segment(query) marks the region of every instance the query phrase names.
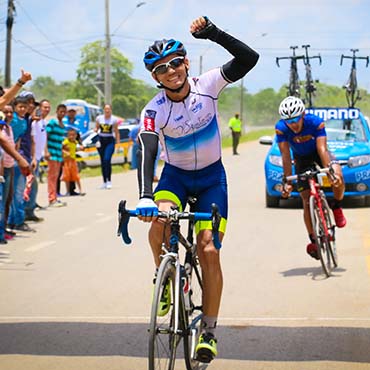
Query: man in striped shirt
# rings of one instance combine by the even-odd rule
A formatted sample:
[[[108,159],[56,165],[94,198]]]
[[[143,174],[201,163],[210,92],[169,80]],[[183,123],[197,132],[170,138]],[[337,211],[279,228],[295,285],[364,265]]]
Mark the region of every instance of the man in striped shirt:
[[[66,106],[63,104],[58,104],[56,112],[57,117],[50,120],[46,127],[47,137],[47,149],[44,156],[48,163],[48,198],[50,207],[59,207],[64,206],[67,204],[57,199],[57,183],[63,159],[62,154],[62,145],[65,135],[66,130],[62,120],[66,114]]]

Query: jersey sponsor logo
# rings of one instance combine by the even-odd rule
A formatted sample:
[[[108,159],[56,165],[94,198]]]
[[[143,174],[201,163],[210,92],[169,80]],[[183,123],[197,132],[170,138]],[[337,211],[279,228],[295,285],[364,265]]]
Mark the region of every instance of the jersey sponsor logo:
[[[146,110],[144,117],[144,129],[147,131],[155,131],[155,117],[157,112],[153,110]]]
[[[158,106],[164,104],[165,102],[165,97],[162,97],[162,98],[156,101],[156,103]]]
[[[310,141],[312,139],[312,135],[305,135],[303,136],[297,136],[293,138],[293,141],[296,143],[304,143]]]
[[[275,133],[278,135],[284,135],[283,131],[279,130],[280,129],[275,129]]]
[[[202,110],[203,106],[201,102],[200,102],[197,104],[192,108],[192,112],[195,113],[200,112],[198,111]]]
[[[317,130],[321,130],[321,129],[325,128],[325,122],[323,122],[318,126]]]
[[[177,122],[183,119],[184,118],[183,115],[181,115],[179,116],[174,118],[174,121]]]
[[[310,109],[306,109],[306,113],[313,114],[321,118],[326,121],[326,120],[331,119],[355,119],[359,118],[359,110],[355,108],[308,108]]]

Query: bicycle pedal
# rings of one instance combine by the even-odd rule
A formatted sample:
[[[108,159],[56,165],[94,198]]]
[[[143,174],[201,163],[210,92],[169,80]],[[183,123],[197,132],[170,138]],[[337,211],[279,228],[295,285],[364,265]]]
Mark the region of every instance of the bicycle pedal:
[[[210,363],[214,358],[214,357],[210,350],[203,348],[197,351],[195,359],[196,361],[204,363]]]

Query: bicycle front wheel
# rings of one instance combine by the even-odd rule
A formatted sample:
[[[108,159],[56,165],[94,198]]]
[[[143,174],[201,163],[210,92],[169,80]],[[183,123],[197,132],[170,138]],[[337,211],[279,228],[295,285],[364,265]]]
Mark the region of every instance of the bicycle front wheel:
[[[330,208],[326,198],[325,196],[323,199],[322,197],[323,206],[323,210],[325,217],[328,233],[327,237],[328,241],[327,246],[328,244],[328,250],[333,264],[333,268],[336,268],[338,265],[338,258],[335,241],[335,225],[333,221],[333,216],[331,208]]]
[[[322,268],[326,276],[329,277],[331,274],[332,267],[332,263],[328,245],[328,235],[325,235],[325,220],[324,216],[323,211],[319,206],[314,196],[310,196],[310,215],[313,228],[314,235],[317,246],[318,254],[321,262]]]
[[[176,352],[180,337],[175,331],[175,309],[173,305],[175,289],[175,278],[176,270],[171,256],[166,256],[161,262],[157,276],[154,290],[149,331],[149,370],[173,370],[176,357]],[[169,309],[166,314],[161,313],[161,317],[158,314],[160,303],[166,293],[163,292],[167,289],[170,293],[170,300]]]
[[[190,310],[186,311],[185,316],[185,320],[187,328],[186,334],[184,337],[184,351],[186,366],[187,370],[200,370],[203,365],[196,360],[195,348],[198,342],[200,331],[201,320],[203,315],[202,310],[203,289],[203,285],[199,266],[195,257],[193,260],[193,264],[190,293]]]

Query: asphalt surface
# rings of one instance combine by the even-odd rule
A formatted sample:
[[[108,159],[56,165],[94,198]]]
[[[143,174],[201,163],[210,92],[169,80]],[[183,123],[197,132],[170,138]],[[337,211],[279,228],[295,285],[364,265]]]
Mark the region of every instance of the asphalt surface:
[[[277,370],[334,369],[345,370],[370,369],[370,209],[354,203],[346,207],[347,227],[337,231],[339,266],[331,278],[325,278],[318,262],[306,255],[305,246],[308,241],[303,227],[302,211],[289,201],[280,209],[265,209],[263,163],[268,148],[253,142],[240,146],[240,156],[232,156],[229,149],[224,150],[224,163],[228,173],[229,191],[229,219],[222,251],[224,287],[217,334],[219,341],[219,356],[207,369],[272,369]],[[146,369],[147,365],[147,334],[152,286],[153,264],[147,241],[148,225],[131,219],[129,226],[133,244],[125,247],[116,235],[118,201],[125,198],[129,208],[134,208],[137,201],[136,173],[130,172],[114,175],[112,190],[99,190],[100,178],[82,179],[86,197],[64,197],[68,205],[63,208],[38,211],[38,215],[45,218],[44,222],[30,225],[36,229],[36,233],[19,233],[15,240],[0,249],[0,369],[5,370]],[[46,184],[40,184],[39,203],[46,204]],[[176,369],[185,369],[181,357],[176,364]]]

